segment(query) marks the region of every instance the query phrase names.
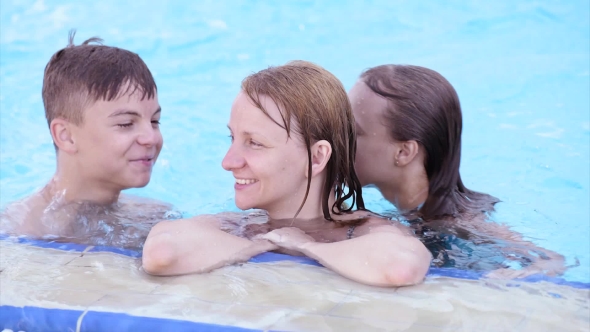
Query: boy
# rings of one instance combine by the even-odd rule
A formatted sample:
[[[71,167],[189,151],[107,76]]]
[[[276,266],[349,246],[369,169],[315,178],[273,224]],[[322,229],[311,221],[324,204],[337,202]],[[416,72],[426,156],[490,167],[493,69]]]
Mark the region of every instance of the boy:
[[[21,201],[10,204],[1,215],[0,232],[27,236],[59,238],[69,241],[128,247],[140,247],[150,227],[155,221],[164,219],[172,207],[152,200],[120,194],[123,189],[146,186],[149,182],[152,170],[163,144],[163,139],[159,129],[161,109],[158,102],[156,85],[149,69],[138,55],[126,50],[102,45],[100,38],[92,38],[77,46],[73,44],[74,32],[70,32],[68,46],[54,54],[45,68],[42,94],[46,116],[57,155],[57,168],[54,176],[43,189]]]

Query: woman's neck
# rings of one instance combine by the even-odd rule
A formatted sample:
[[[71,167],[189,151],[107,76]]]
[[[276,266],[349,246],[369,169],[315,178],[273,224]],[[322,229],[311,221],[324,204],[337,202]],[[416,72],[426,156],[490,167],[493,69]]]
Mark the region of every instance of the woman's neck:
[[[283,202],[270,208],[266,209],[270,219],[277,220],[287,220],[296,218],[299,220],[312,220],[316,218],[324,218],[323,207],[322,203],[323,199],[322,195],[323,189],[323,177],[322,177],[312,179],[307,197],[302,207],[301,205],[305,196],[305,191],[307,184],[295,192],[291,199],[287,202]],[[335,191],[333,190],[329,193],[328,202],[328,208],[330,211],[335,201]]]
[[[295,218],[277,219],[269,218],[268,223],[271,229],[277,229],[285,227],[296,227],[301,229],[305,231],[311,231],[323,229],[325,228],[325,224],[329,224],[333,222],[327,220],[322,216],[318,216],[316,217],[307,219],[299,217]]]

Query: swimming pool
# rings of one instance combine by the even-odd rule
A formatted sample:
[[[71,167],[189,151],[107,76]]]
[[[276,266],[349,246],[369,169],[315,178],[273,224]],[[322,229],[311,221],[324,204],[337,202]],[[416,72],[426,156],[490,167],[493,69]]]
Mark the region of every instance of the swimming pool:
[[[537,244],[565,255],[569,264],[581,263],[565,272],[566,281],[590,283],[590,14],[587,1],[455,2],[449,5],[427,1],[341,1],[336,3],[305,1],[275,3],[254,1],[216,2],[212,1],[130,2],[24,1],[2,1],[0,13],[0,206],[33,192],[47,181],[54,171],[54,151],[44,118],[40,91],[43,69],[50,56],[67,43],[67,30],[78,28],[77,42],[98,34],[106,43],[139,53],[151,69],[158,85],[165,143],[149,187],[130,191],[171,202],[188,215],[234,210],[232,176],[219,166],[229,143],[226,127],[230,105],[244,76],[267,66],[281,64],[293,59],[311,60],[332,71],[349,89],[363,69],[383,63],[404,63],[424,66],[439,71],[454,85],[461,99],[464,115],[462,174],[467,187],[492,194],[502,200],[493,219],[508,224]],[[367,207],[379,212],[392,208],[375,192],[367,191]]]

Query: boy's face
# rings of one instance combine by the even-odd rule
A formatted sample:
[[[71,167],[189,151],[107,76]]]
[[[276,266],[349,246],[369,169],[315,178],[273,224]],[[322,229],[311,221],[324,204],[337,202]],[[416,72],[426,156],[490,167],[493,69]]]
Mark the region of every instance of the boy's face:
[[[160,113],[160,106],[156,95],[153,99],[146,99],[140,100],[142,94],[137,91],[133,95],[125,94],[112,101],[99,100],[84,110],[84,120],[82,124],[73,128],[73,132],[77,149],[77,161],[83,177],[89,181],[109,188],[115,190],[146,186],[149,182],[152,170],[163,144],[163,140],[159,127]]]

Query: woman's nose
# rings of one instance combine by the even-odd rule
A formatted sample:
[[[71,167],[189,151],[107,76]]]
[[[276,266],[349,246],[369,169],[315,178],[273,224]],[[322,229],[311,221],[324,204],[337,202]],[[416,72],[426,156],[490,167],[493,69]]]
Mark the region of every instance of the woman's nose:
[[[228,150],[222,161],[222,166],[225,170],[230,171],[244,167],[245,163],[245,160],[241,154],[238,148],[237,149],[233,143]]]

